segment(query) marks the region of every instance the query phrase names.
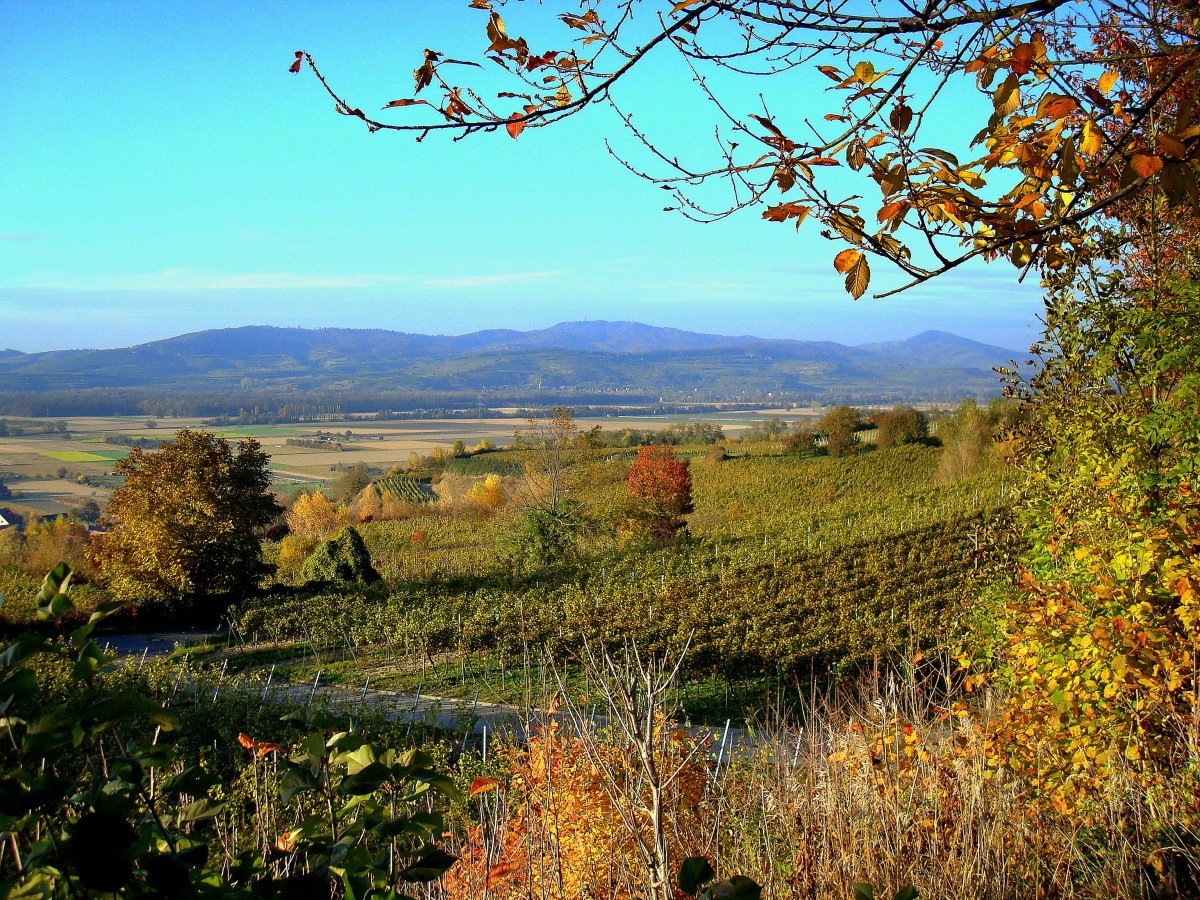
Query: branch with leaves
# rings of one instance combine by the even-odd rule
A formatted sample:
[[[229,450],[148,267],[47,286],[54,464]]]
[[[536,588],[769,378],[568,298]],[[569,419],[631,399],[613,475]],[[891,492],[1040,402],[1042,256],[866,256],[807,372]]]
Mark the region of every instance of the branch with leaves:
[[[623,164],[673,195],[668,209],[705,223],[754,206],[770,222],[820,221],[823,236],[849,246],[834,253],[834,266],[852,297],[863,296],[871,281],[870,256],[885,259],[899,269],[911,287],[974,260],[1006,258],[1022,273],[1057,270],[1079,256],[1096,255],[1093,231],[1107,225],[1121,203],[1155,187],[1170,204],[1200,207],[1197,12],[1183,0],[1147,4],[1109,0],[1072,4],[1055,0],[995,4],[984,0],[906,0],[893,10],[851,0],[685,0],[648,10],[633,0],[591,0],[556,17],[565,34],[559,48],[535,52],[526,38],[512,36],[498,10],[503,0],[472,0],[468,7],[485,14],[483,59],[510,83],[495,91],[484,72],[471,84],[457,79],[484,66],[428,49],[414,72],[414,95],[386,102],[383,111],[419,106],[437,115],[412,123],[367,114],[336,91],[308,53],[297,50],[293,73],[307,63],[342,114],[359,119],[372,131],[451,132],[457,139],[502,128],[515,140],[527,128],[546,127],[601,103],[611,106],[657,168],[645,168],[621,156]],[[629,74],[665,52],[681,57],[717,120],[713,156],[704,166],[684,163],[665,139],[634,127],[619,90]],[[809,90],[811,110],[775,114],[764,90],[761,111],[738,113],[731,98],[735,78],[758,78],[792,103],[800,78],[815,70],[831,80],[832,104]],[[981,126],[969,141],[970,159],[930,144],[924,135],[948,121],[957,126],[978,109]],[[847,177],[817,176],[823,167],[845,170]],[[963,108],[967,91],[980,99],[977,107]],[[714,200],[711,184],[728,189]]]

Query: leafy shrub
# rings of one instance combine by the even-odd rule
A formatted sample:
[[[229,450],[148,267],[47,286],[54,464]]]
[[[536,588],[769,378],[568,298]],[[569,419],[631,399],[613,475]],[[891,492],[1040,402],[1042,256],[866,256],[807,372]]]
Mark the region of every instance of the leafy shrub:
[[[372,564],[370,555],[360,533],[352,526],[347,526],[334,538],[325,542],[305,561],[300,573],[302,580],[321,582],[355,582],[369,584],[379,581],[381,577]]]

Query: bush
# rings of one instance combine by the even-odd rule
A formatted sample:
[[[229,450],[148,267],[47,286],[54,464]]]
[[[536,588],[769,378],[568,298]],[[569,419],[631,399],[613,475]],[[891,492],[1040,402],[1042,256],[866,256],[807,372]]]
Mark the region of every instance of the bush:
[[[372,564],[369,552],[359,532],[353,526],[345,528],[334,538],[322,544],[305,562],[301,570],[301,578],[306,581],[327,582],[353,582],[369,584],[379,581],[381,577]]]

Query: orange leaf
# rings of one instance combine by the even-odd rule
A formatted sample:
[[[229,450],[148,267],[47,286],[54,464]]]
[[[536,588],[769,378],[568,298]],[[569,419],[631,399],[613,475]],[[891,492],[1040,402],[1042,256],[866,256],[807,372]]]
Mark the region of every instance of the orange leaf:
[[[848,272],[858,261],[862,256],[861,252],[853,249],[846,249],[837,254],[834,261],[834,266],[837,272],[842,273]]]
[[[422,104],[429,105],[428,101],[416,99],[398,99],[388,103],[381,108],[385,109],[397,107],[403,107]]]
[[[496,788],[502,783],[500,779],[478,776],[473,781],[470,787],[469,794],[472,796],[492,790]]]
[[[271,752],[281,750],[279,743],[260,741],[252,738],[244,733],[239,733],[238,740],[240,745],[245,748],[256,752],[257,755],[261,757]]]
[[[517,113],[513,113],[505,127],[508,134],[515,140],[516,140],[525,128],[525,122],[520,119],[521,114]]]
[[[829,65],[822,65],[817,67],[819,71],[834,80],[839,82],[843,80],[843,76],[837,68]]]
[[[680,0],[680,2],[676,3],[670,13],[673,14],[702,1],[703,0]]]
[[[1012,51],[1010,66],[1011,71],[1019,75],[1023,75],[1027,74],[1031,71],[1035,53],[1035,49],[1033,43],[1021,43]]]
[[[1153,155],[1139,153],[1135,153],[1130,162],[1131,166],[1138,176],[1145,178],[1150,177],[1163,168],[1163,161],[1160,157]]]
[[[276,849],[282,852],[290,852],[294,849],[296,841],[289,830],[280,835],[276,843]]]
[[[1098,88],[1102,94],[1108,94],[1117,81],[1118,73],[1114,71],[1107,71],[1101,77],[1098,82]]]
[[[1078,108],[1077,102],[1073,99],[1064,95],[1048,94],[1043,99],[1039,105],[1038,114],[1051,119],[1057,119],[1064,118]]]

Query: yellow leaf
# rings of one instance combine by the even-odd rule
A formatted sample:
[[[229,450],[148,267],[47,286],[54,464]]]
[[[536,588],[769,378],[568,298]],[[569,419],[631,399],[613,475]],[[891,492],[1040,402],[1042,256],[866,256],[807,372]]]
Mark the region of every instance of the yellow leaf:
[[[1101,93],[1106,95],[1110,92],[1118,77],[1117,73],[1113,71],[1107,71],[1101,77],[1098,83],[1098,87]]]
[[[1102,144],[1100,130],[1090,119],[1084,123],[1079,147],[1081,152],[1086,155],[1091,156],[1099,152]]]

